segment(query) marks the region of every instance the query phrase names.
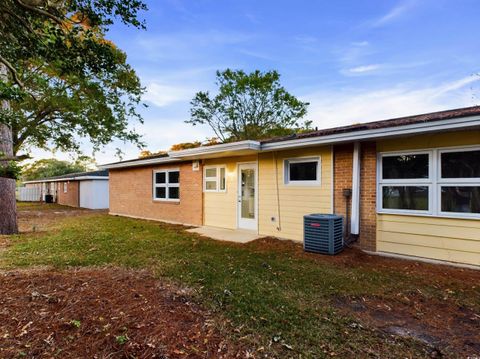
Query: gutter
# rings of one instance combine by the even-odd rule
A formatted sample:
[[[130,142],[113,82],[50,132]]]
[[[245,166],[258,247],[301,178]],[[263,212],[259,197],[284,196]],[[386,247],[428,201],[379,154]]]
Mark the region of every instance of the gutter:
[[[173,158],[180,158],[208,154],[213,154],[221,152],[234,151],[246,150],[261,151],[261,143],[258,141],[247,140],[238,142],[226,143],[217,145],[200,147],[189,149],[177,151],[171,151],[167,154]]]
[[[441,120],[433,122],[428,122],[392,127],[388,127],[376,129],[371,129],[360,131],[348,132],[330,135],[288,140],[286,141],[267,143],[262,144],[261,149],[263,151],[302,147],[306,147],[315,145],[332,144],[384,138],[412,134],[418,134],[448,130],[480,126],[480,116],[473,116],[454,119]]]
[[[93,180],[109,180],[109,176],[82,176],[78,177],[70,177],[66,178],[50,179],[36,180],[26,181],[22,183],[26,184],[42,183],[59,182],[72,181]]]

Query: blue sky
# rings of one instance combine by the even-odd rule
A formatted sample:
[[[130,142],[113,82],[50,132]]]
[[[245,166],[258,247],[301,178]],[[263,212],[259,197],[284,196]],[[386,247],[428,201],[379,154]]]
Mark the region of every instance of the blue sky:
[[[147,23],[147,31],[142,31],[115,24],[107,36],[127,53],[129,62],[136,70],[147,90],[145,101],[150,107],[142,111],[146,124],[133,126],[144,136],[150,150],[168,149],[174,143],[204,139],[212,134],[208,128],[192,127],[182,122],[189,117],[189,102],[197,91],[206,90],[215,91],[215,70],[229,68],[251,70],[278,70],[282,76],[281,81],[288,91],[311,104],[307,118],[321,128],[480,104],[480,42],[478,38],[478,17],[480,6],[479,0],[359,0],[355,1],[219,0],[163,0],[148,2],[149,11],[142,14]],[[136,157],[139,151],[132,145],[115,142],[96,155],[98,163],[113,161],[116,146],[122,148],[127,159]],[[52,157],[48,152],[35,151],[38,157]],[[91,153],[90,146],[85,142],[85,153]],[[55,157],[66,158],[67,154],[55,153]]]

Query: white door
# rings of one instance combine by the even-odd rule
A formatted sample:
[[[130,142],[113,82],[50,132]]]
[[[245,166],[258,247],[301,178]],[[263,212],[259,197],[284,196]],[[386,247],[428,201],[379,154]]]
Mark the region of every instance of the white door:
[[[239,164],[238,167],[238,207],[237,211],[238,221],[238,228],[252,230],[257,230],[257,205],[256,207],[257,199],[257,178],[256,163],[250,163],[248,164]]]

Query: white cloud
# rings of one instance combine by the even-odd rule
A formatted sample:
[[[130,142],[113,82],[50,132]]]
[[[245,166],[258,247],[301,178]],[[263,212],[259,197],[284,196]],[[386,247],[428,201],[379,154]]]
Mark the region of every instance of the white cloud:
[[[157,82],[153,82],[146,85],[146,92],[144,96],[144,100],[150,102],[155,105],[159,107],[163,107],[167,106],[176,102],[185,101],[192,99],[195,93],[194,89],[179,86],[163,84]]]
[[[401,16],[406,12],[412,8],[415,3],[411,0],[407,0],[396,6],[384,15],[373,22],[372,25],[373,27],[377,27],[385,25],[393,21]]]
[[[347,72],[355,74],[359,74],[367,72],[371,72],[380,68],[381,65],[377,64],[370,64],[372,65],[367,65],[355,67],[348,69],[347,68]]]
[[[471,93],[470,85],[480,80],[479,77],[472,76],[441,84],[418,88],[418,84],[404,84],[396,87],[376,90],[341,90],[334,92],[316,92],[301,98],[311,103],[308,118],[313,121],[313,125],[322,128],[339,126],[362,122],[366,122],[430,112],[475,105]]]

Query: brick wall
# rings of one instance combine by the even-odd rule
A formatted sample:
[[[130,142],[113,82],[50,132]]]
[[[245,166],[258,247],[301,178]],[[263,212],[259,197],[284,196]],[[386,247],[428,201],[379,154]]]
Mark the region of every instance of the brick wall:
[[[67,191],[68,192],[64,193],[64,182],[57,182],[57,203],[63,205],[75,207],[79,207],[79,181],[67,181]]]
[[[109,173],[110,207],[110,213],[159,220],[170,221],[188,224],[201,225],[203,221],[202,178],[202,168],[198,171],[192,171],[192,162],[186,162],[181,164],[173,164],[158,166],[152,166],[135,168],[115,169],[111,169]],[[154,201],[152,196],[153,176],[153,170],[180,168],[180,202]]]
[[[352,189],[352,177],[353,155],[353,144],[349,144],[345,145],[334,146],[334,213],[344,216],[346,215],[346,200],[343,196],[343,189]],[[349,207],[349,213],[351,210]]]
[[[366,142],[361,144],[361,176],[360,183],[360,234],[358,244],[363,250],[376,251],[376,147],[375,143]],[[334,146],[334,213],[346,216],[346,200],[343,196],[343,189],[352,188],[353,145],[353,144],[342,145]],[[349,204],[349,214],[351,214],[351,207]]]
[[[372,142],[366,142],[361,144],[361,175],[360,198],[360,239],[359,243],[362,249],[370,251],[376,251],[376,161],[377,157],[376,148],[376,143]]]

